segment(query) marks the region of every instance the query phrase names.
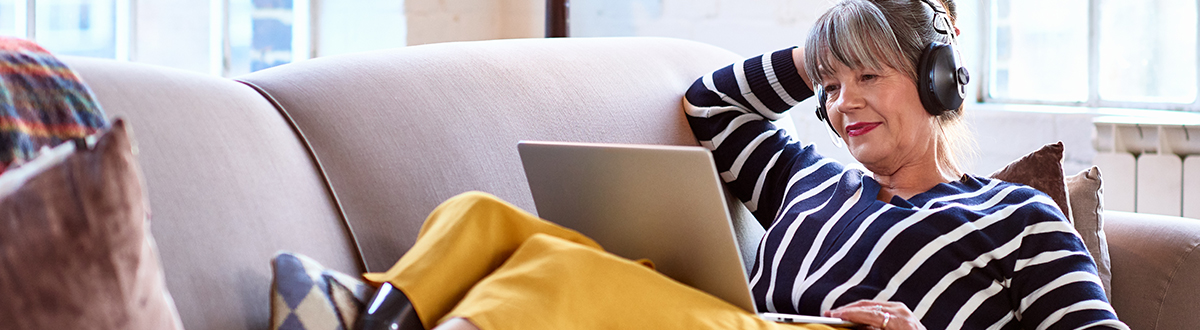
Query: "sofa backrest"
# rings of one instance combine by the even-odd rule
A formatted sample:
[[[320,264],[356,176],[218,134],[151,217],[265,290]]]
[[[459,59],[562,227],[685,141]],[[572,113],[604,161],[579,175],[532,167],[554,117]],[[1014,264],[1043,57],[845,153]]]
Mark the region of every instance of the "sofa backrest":
[[[132,129],[150,200],[152,234],[157,241],[167,284],[187,329],[268,329],[270,272],[269,261],[279,249],[305,253],[335,269],[351,273],[363,271],[356,249],[329,191],[301,139],[271,103],[253,89],[235,81],[172,69],[107,60],[64,57],[64,61],[91,87],[108,116],[124,116]]]
[[[269,96],[291,119],[312,148],[343,209],[370,270],[385,271],[413,244],[422,221],[437,204],[454,195],[474,189],[491,193],[531,212],[535,211],[515,145],[521,140],[545,140],[684,145],[697,145],[682,112],[682,94],[699,76],[742,58],[732,52],[701,43],[667,38],[568,38],[446,43],[315,59],[256,72],[239,78]]]

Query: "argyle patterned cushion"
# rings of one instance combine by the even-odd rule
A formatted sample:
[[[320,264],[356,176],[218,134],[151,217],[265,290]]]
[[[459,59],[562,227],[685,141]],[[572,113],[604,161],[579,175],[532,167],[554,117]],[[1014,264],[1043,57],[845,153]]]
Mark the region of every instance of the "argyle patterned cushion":
[[[312,259],[297,253],[281,252],[272,259],[273,279],[271,298],[271,330],[350,330],[367,301],[373,296],[376,289],[354,276],[327,269]]]

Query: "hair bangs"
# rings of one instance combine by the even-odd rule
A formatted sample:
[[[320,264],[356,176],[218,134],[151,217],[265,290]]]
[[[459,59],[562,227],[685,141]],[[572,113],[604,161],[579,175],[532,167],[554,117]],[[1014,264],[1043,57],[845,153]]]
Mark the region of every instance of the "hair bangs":
[[[834,76],[833,61],[837,61],[853,70],[865,69],[882,70],[886,68],[893,68],[915,79],[915,65],[905,57],[893,31],[881,10],[874,4],[861,0],[842,1],[820,17],[810,32],[805,45],[805,69],[814,85],[822,84],[825,78]]]

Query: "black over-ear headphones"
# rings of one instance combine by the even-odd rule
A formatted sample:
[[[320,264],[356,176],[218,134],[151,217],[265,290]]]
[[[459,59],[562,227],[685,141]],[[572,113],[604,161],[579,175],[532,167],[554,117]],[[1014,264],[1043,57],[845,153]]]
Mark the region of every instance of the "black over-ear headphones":
[[[948,13],[942,6],[939,0],[919,0],[931,7],[934,11],[933,26],[936,32],[949,36],[950,43],[932,42],[923,50],[918,62],[918,79],[917,83],[918,93],[923,106],[927,112],[934,116],[938,116],[948,111],[957,111],[964,101],[966,90],[966,85],[969,81],[969,73],[963,65],[960,54],[955,47],[956,41],[956,35]],[[827,97],[823,87],[815,86],[817,90],[818,102],[816,113],[818,119],[826,122],[836,135],[840,136],[829,120],[826,107]]]

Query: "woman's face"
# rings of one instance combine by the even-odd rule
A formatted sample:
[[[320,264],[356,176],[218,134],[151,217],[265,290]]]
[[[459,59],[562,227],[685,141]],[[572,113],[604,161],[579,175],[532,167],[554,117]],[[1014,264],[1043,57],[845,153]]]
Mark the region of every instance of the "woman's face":
[[[831,77],[824,77],[823,85],[827,94],[827,108],[830,122],[843,139],[852,155],[868,169],[877,174],[890,175],[904,166],[936,166],[936,120],[924,110],[919,98],[915,82],[900,71],[890,68],[879,70],[867,68],[853,70],[838,61],[831,61],[835,74]]]

